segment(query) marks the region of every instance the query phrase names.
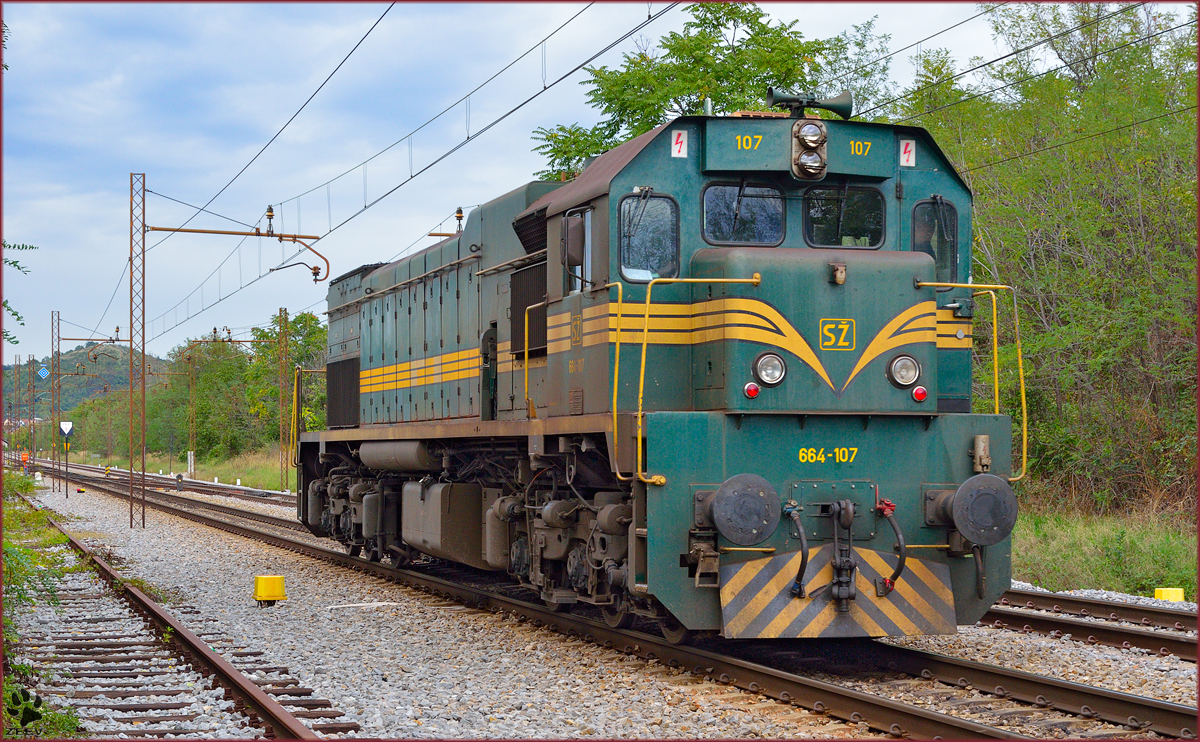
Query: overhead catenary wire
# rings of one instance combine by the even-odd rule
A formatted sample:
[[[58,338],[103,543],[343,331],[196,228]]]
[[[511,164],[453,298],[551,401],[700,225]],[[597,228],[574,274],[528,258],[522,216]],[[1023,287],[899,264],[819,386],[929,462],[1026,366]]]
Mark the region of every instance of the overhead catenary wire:
[[[469,136],[374,200],[330,229],[320,240],[326,237],[385,199],[397,190],[430,168],[439,163],[513,114],[614,47],[680,4],[680,2],[674,2],[638,25],[552,82],[548,86],[533,94],[493,120],[474,134]]]
[[[996,166],[1002,164],[1099,137],[1146,123],[1189,111],[1197,109],[1197,103],[1165,113],[1098,132],[1033,150],[958,171],[962,173],[975,171]]]
[[[349,59],[384,18],[395,4],[393,1],[383,12],[362,37],[314,91],[296,111],[258,152],[240,169],[236,175],[211,198],[200,210],[204,210],[244,173],[273,142],[277,139],[316,96]],[[164,238],[147,249],[147,253],[168,239],[176,232],[168,232]],[[183,227],[199,214],[199,211],[187,220],[179,228]]]
[[[300,107],[288,120],[231,180],[191,216],[176,229],[182,229],[210,205],[257,160],[260,155],[273,143],[313,99],[361,45],[394,6],[394,1],[385,10],[359,41]],[[126,263],[111,297],[96,326],[98,329],[111,306],[128,270],[128,263]],[[177,233],[173,231],[168,233],[163,238],[149,247],[144,251],[149,252]]]
[[[281,205],[290,201],[295,201],[322,188],[328,188],[331,184],[381,156],[403,142],[408,141],[410,172],[412,168],[412,137],[461,103],[468,102],[468,110],[467,119],[469,128],[469,98],[534,51],[543,46],[545,42],[558,33],[596,3],[590,1],[587,5],[549,33],[540,41],[507,64],[467,93],[448,105],[438,113],[407,134],[365,160],[347,169],[338,175],[293,197],[280,201]]]
[[[1141,2],[1125,6],[1111,13],[1087,21],[1078,25],[1009,52],[991,60],[974,66],[962,72],[947,76],[914,89],[904,94],[882,102],[867,110],[857,113],[859,117],[867,115],[884,107],[913,96],[918,93],[946,82],[952,81],[1048,43],[1068,34],[1082,29],[1144,5],[1149,1],[1144,0]]]
[[[874,60],[842,74],[823,83],[829,85],[868,69],[881,62],[903,52],[918,46],[929,40],[948,32],[982,16],[992,12],[1010,3],[1004,2],[989,6],[984,10],[970,17],[932,34],[920,40],[902,48],[884,55]]]
[[[429,163],[414,172],[407,178],[336,225],[332,225],[328,231],[312,243],[315,244],[373,207],[403,186],[442,161],[501,122],[599,57],[681,4],[675,1],[649,18],[641,22],[552,82],[545,88],[536,92],[493,120],[485,126],[460,142]],[[227,298],[236,294],[270,274],[269,272],[260,275],[186,318],[185,322]],[[303,248],[282,259],[275,267],[280,268],[304,252],[308,248]],[[180,322],[153,335],[150,339],[156,339],[180,324]],[[203,287],[203,282],[200,287],[193,291],[189,296],[193,295]],[[164,317],[165,313],[156,319]]]
[[[250,228],[254,228],[253,226],[240,221],[206,209],[201,207],[197,207],[193,205],[172,197],[161,194],[146,188],[146,192],[180,204],[220,218]]]
[[[903,123],[927,116],[1015,86],[1061,70],[1083,61],[1094,60],[1100,57],[1180,29],[1188,26],[1195,25],[1197,21],[1188,21],[1098,52],[1087,56],[1078,58],[1038,73],[1032,74],[1009,83],[976,93],[941,106],[906,117],[892,123]]]

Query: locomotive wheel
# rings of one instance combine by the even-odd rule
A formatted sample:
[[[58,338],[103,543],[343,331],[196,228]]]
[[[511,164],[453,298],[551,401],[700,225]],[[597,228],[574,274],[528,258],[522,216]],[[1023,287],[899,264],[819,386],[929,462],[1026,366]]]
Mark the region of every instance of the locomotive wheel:
[[[558,613],[565,613],[570,611],[572,607],[572,604],[566,603],[543,601],[547,608],[553,612]]]
[[[658,619],[660,630],[667,641],[672,644],[679,645],[685,645],[690,643],[693,639],[695,635],[693,631],[686,628],[676,619],[672,616]]]
[[[356,557],[360,555],[361,551],[361,545],[355,544],[343,544],[343,547],[346,554],[352,557]]]
[[[367,551],[366,557],[369,562],[376,563],[380,562],[382,560],[382,556],[377,548],[372,548]]]
[[[631,628],[635,620],[635,616],[633,613],[621,610],[617,607],[613,606],[602,606],[600,610],[605,624],[614,629],[621,630]]]

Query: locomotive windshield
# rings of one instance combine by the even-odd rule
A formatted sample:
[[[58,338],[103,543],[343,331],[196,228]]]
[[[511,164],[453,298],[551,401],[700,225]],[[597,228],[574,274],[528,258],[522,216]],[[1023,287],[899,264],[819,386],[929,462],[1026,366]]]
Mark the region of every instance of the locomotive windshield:
[[[744,180],[739,184],[714,184],[705,189],[703,196],[704,238],[711,243],[753,244],[773,246],[781,243],[784,235],[784,203],[781,191],[770,186],[750,185]]]
[[[655,278],[677,277],[679,268],[679,208],[673,199],[662,196],[651,196],[647,190],[638,195],[625,198],[620,205],[621,261],[621,272],[625,279],[634,282],[647,282]]]
[[[808,244],[819,247],[875,248],[882,244],[884,236],[884,199],[878,191],[868,188],[844,186],[811,188],[804,194],[805,236]]]

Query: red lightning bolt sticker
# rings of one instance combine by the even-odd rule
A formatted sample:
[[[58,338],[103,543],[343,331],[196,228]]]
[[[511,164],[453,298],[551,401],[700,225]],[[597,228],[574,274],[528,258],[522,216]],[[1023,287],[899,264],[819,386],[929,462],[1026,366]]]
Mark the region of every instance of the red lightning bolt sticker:
[[[687,151],[688,147],[688,132],[685,130],[675,130],[672,135],[671,152],[671,157],[686,158],[688,155]]]
[[[900,166],[905,167],[915,167],[916,163],[915,140],[902,139],[899,141],[900,147]]]

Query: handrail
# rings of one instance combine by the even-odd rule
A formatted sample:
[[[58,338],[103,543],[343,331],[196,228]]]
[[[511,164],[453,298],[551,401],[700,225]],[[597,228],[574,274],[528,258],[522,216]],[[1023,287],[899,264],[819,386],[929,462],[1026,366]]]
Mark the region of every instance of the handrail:
[[[363,287],[363,296],[348,301],[334,308],[338,309],[355,305],[370,300],[378,298],[393,291],[441,273],[469,262],[482,259],[479,255],[471,255],[453,261],[414,277],[403,280],[385,288],[376,290],[369,287]]]
[[[960,288],[975,289],[981,291],[1008,291],[1012,295],[1014,319],[1014,331],[1017,356],[1022,419],[1022,462],[1020,474],[1008,477],[1008,481],[1013,482],[1023,479],[1027,471],[1028,438],[1027,403],[1019,327],[1019,316],[1015,289],[1011,286],[1005,285],[962,283],[928,282],[917,281],[914,285],[918,288],[926,287],[945,288]],[[998,353],[998,348],[993,346],[993,354]],[[998,383],[998,370],[996,379]],[[995,333],[995,321],[993,327]]]
[[[999,379],[998,372],[999,366],[998,343],[998,316],[997,297],[995,291],[989,290],[974,293],[973,297],[980,296],[986,294],[991,297],[992,305],[992,347],[994,408],[995,414],[1000,415],[999,390]]]
[[[547,299],[543,301],[527,306],[524,312],[524,335],[523,339],[524,353],[524,373],[525,401],[529,420],[537,419],[536,408],[529,395],[529,311],[535,308],[547,306]]]
[[[293,454],[293,466],[299,466],[300,462],[296,456],[298,453],[299,413],[302,396],[300,386],[303,378],[303,374],[326,373],[327,369],[304,369],[298,366],[295,370],[293,385],[293,396],[290,439],[288,444]]]
[[[668,480],[662,474],[647,478],[643,470],[643,409],[645,370],[649,332],[649,318],[652,290],[655,285],[683,283],[698,284],[703,283],[750,284],[757,286],[761,284],[761,274],[756,272],[748,279],[708,278],[654,278],[647,284],[642,331],[643,336],[641,354],[638,396],[637,423],[637,453],[636,476],[640,482],[661,486]],[[614,375],[619,374],[619,366],[614,371]]]
[[[544,247],[542,250],[536,251],[510,260],[482,270],[475,273],[476,276],[483,276],[506,271],[510,269],[514,269],[546,259],[547,251]]]
[[[615,356],[613,376],[612,412],[613,428],[613,458],[612,465],[614,474],[619,481],[633,481],[633,476],[626,476],[621,474],[619,469],[618,438],[618,423],[617,404],[619,384],[620,353],[622,325],[623,297],[623,284],[618,281],[605,284],[605,290],[616,286],[618,295],[617,300],[617,310]]]

